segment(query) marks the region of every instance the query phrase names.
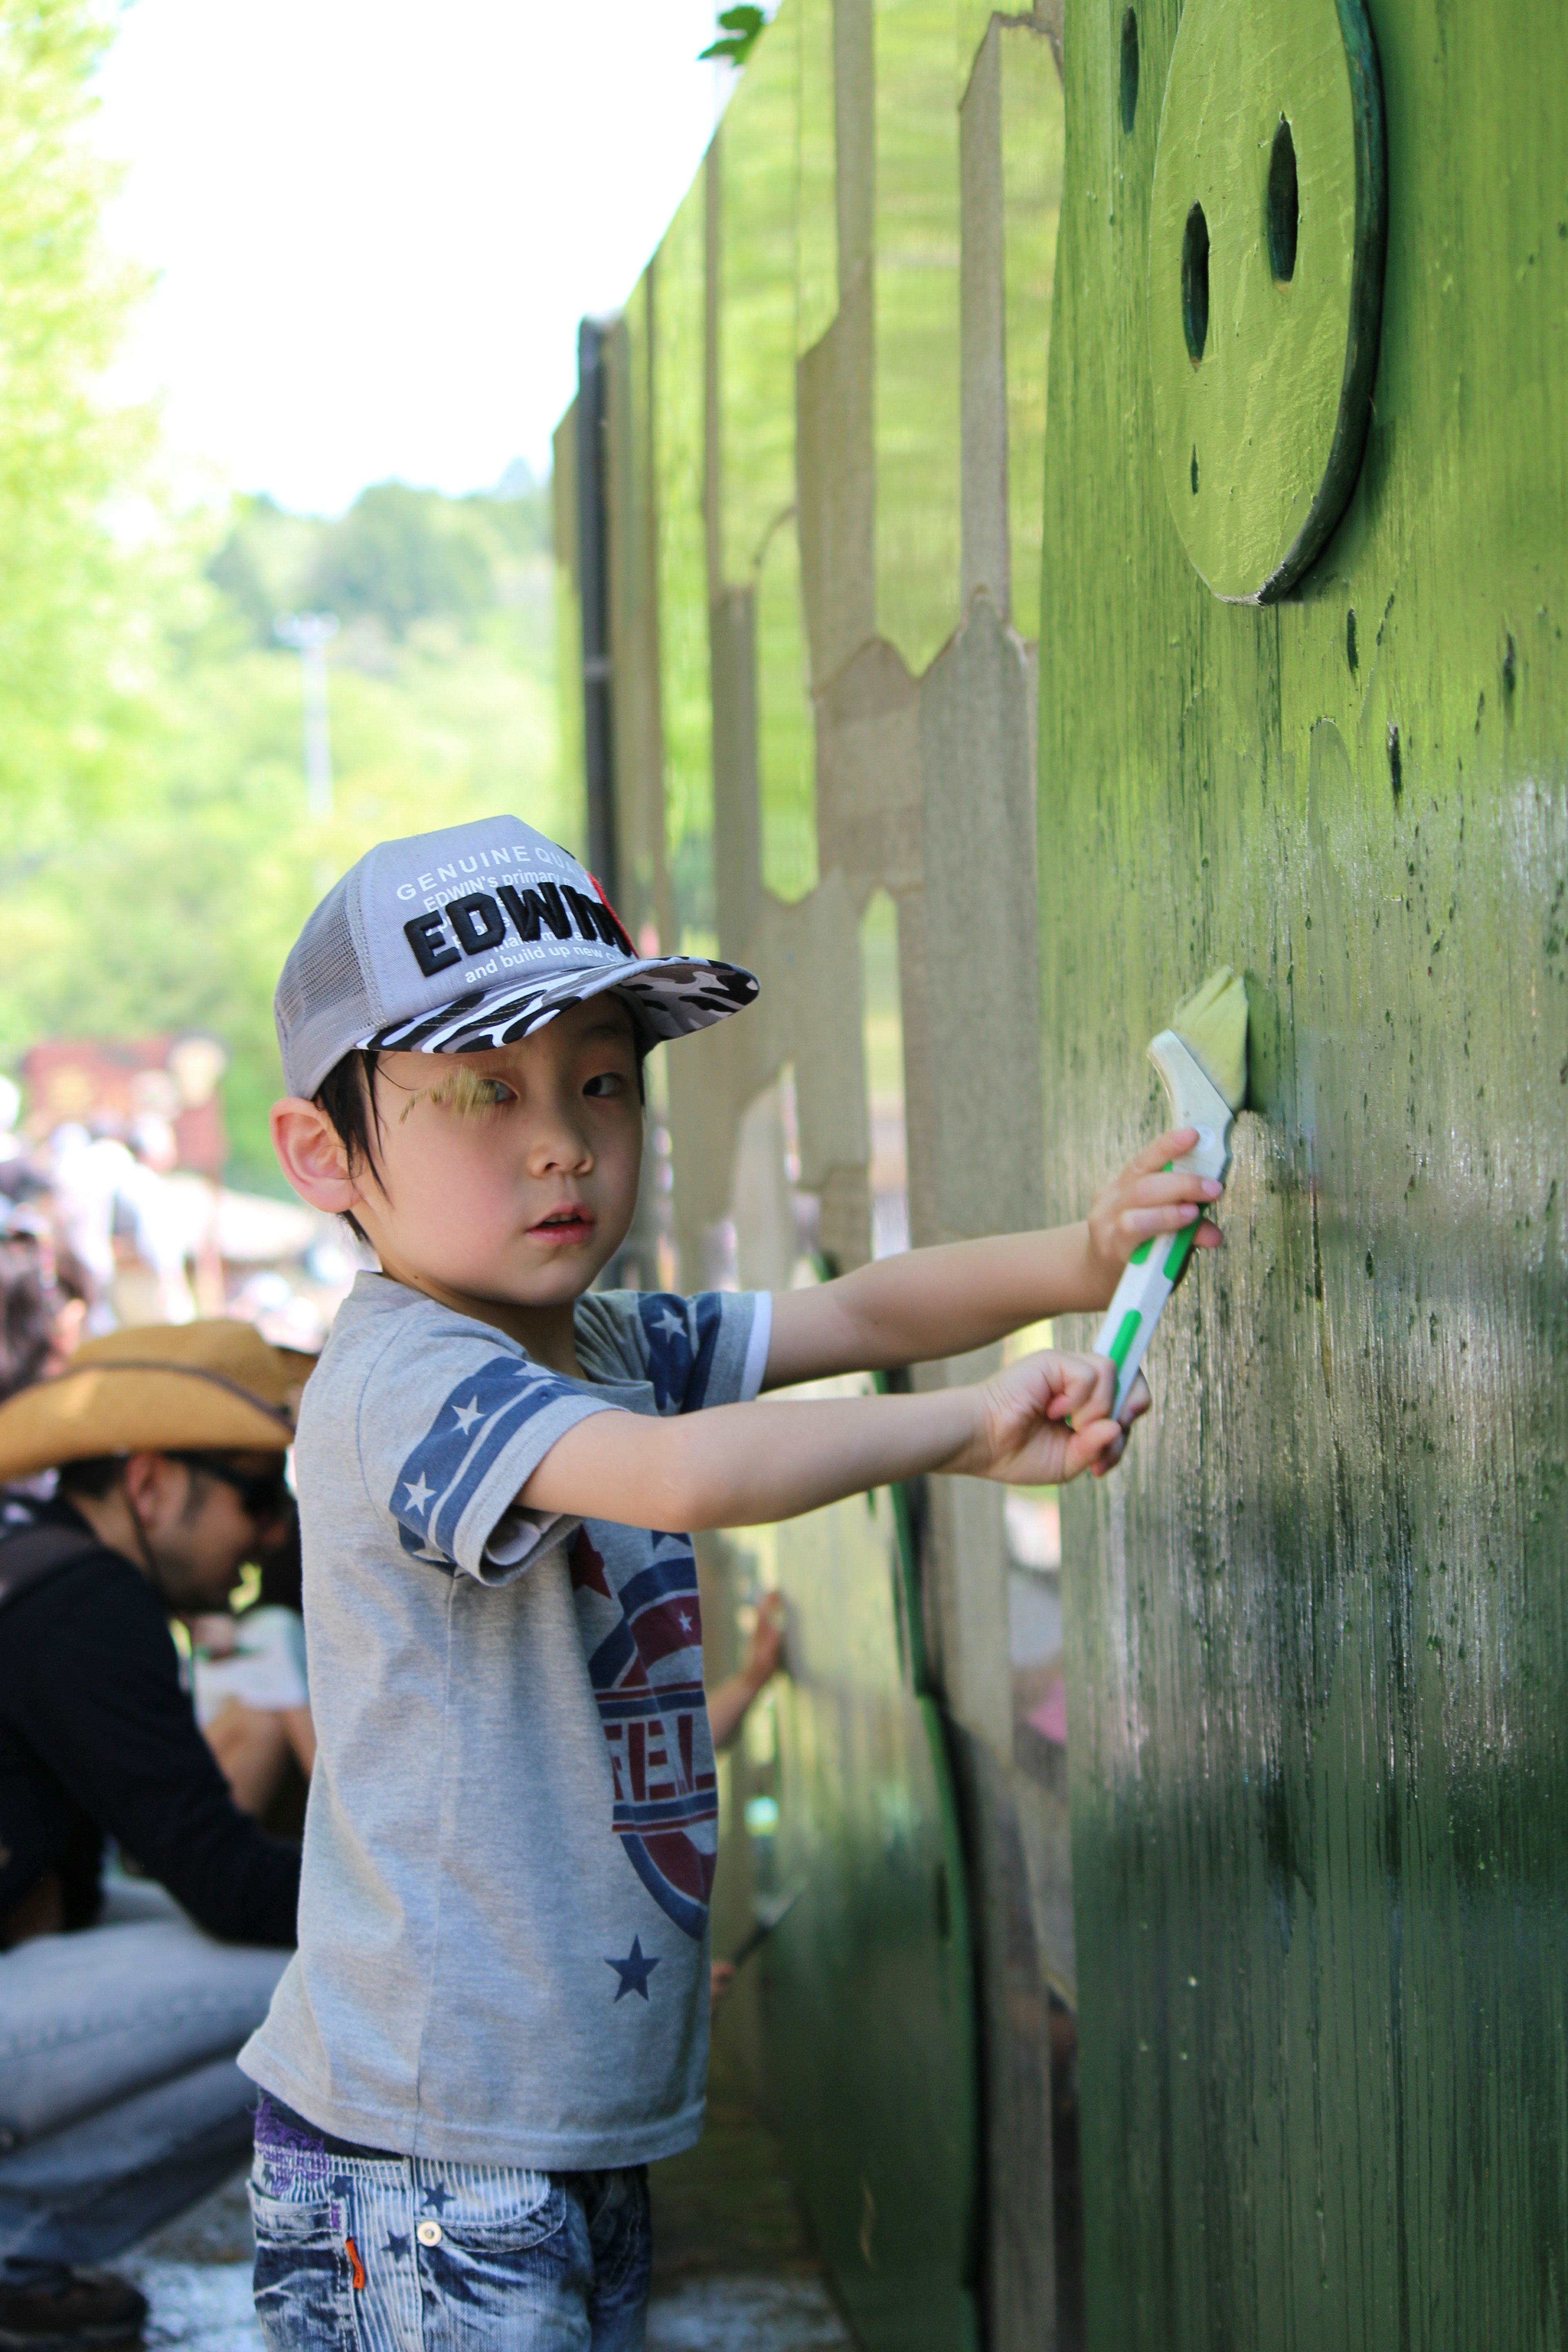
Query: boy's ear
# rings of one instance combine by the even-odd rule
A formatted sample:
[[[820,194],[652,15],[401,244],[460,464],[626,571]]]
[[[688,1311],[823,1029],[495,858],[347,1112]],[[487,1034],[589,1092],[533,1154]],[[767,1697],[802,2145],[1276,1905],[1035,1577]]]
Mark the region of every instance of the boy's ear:
[[[270,1115],[272,1139],[279,1162],[292,1189],[312,1206],[337,1216],[350,1213],[359,1201],[359,1189],[349,1173],[346,1149],[319,1106],[302,1097],[287,1097],[274,1104]]]

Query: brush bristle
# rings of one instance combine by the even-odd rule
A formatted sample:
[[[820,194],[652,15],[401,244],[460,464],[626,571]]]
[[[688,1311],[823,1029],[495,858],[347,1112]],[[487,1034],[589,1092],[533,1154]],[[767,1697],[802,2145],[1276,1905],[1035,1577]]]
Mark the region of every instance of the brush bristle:
[[[400,1122],[406,1119],[416,1105],[423,1100],[450,1108],[462,1118],[486,1114],[496,1107],[496,1080],[474,1072],[463,1064],[454,1064],[435,1079],[430,1087],[412,1095],[401,1113]]]
[[[1240,1109],[1246,1093],[1247,1008],[1244,981],[1229,965],[1222,965],[1176,1007],[1170,1024],[1233,1111]]]

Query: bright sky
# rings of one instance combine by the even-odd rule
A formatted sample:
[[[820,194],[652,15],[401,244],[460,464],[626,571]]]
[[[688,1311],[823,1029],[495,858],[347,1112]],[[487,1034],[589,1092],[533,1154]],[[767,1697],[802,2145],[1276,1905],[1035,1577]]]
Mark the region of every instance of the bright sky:
[[[338,512],[368,483],[393,477],[456,492],[491,487],[516,455],[543,473],[552,428],[574,388],[576,320],[623,300],[701,161],[719,99],[715,68],[697,63],[720,0],[129,0],[102,79],[101,142],[130,168],[110,234],[162,278],[116,381],[133,394],[162,391],[174,446],[233,483],[305,511]]]

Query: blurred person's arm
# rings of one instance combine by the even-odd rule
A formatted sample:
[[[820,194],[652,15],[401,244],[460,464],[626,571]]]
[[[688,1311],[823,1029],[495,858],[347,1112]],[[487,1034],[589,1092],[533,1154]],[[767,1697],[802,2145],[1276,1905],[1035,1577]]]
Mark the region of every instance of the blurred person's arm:
[[[722,1750],[732,1744],[752,1705],[782,1664],[784,1622],[783,1595],[768,1591],[760,1601],[752,1636],[742,1666],[709,1694],[707,1705],[714,1748]]]
[[[7,1613],[6,1643],[26,1645],[29,1670],[12,1712],[43,1762],[93,1819],[209,1933],[229,1940],[283,1946],[294,1942],[300,1861],[298,1850],[270,1838],[237,1809],[180,1685],[176,1654],[153,1595],[132,1567],[100,1555],[60,1574],[13,1603]]]
[[[226,1780],[236,1804],[243,1812],[258,1819],[265,1815],[279,1791],[291,1755],[308,1780],[313,1767],[316,1741],[309,1706],[264,1709],[234,1698],[203,1727],[205,1737]]]
[[[305,1681],[302,1633],[296,1609],[260,1602],[237,1618],[225,1611],[189,1618],[196,1718],[242,1811],[263,1818],[277,1795],[291,1756],[308,1780],[314,1764],[316,1742]]]
[[[308,1781],[312,1773],[317,1749],[317,1742],[310,1708],[308,1704],[279,1710],[279,1717],[296,1760]]]

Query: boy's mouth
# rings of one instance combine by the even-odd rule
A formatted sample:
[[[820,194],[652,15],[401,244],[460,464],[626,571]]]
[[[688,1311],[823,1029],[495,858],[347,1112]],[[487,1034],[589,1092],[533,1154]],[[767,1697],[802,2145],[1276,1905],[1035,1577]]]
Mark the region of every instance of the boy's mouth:
[[[579,1204],[568,1204],[552,1212],[528,1229],[530,1238],[547,1246],[564,1246],[586,1242],[592,1237],[596,1221],[591,1213]]]

